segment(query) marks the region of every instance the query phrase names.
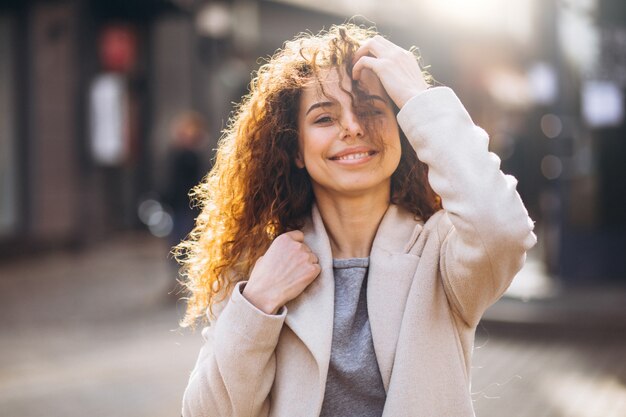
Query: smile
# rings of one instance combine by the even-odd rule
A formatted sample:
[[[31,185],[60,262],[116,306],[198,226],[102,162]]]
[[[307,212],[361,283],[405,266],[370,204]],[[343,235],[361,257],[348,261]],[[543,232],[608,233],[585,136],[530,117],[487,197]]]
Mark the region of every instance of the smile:
[[[352,153],[340,156],[337,156],[329,158],[331,160],[356,160],[366,158],[373,155],[377,153],[376,151],[366,151],[368,152],[364,152]]]

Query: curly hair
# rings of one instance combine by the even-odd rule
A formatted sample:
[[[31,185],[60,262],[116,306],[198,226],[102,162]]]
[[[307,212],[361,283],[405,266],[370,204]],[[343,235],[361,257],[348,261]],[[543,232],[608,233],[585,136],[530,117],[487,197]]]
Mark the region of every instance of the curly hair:
[[[191,198],[202,208],[194,227],[187,239],[174,248],[174,255],[181,265],[182,284],[189,293],[186,314],[181,323],[183,327],[194,325],[198,318],[205,317],[206,310],[229,295],[236,283],[248,276],[257,259],[264,254],[276,236],[287,231],[302,228],[314,201],[311,181],[305,169],[298,168],[295,163],[298,147],[298,115],[301,92],[306,84],[317,77],[322,69],[343,69],[351,78],[352,58],[362,42],[378,34],[373,30],[350,24],[342,24],[316,34],[304,33],[289,41],[260,67],[252,79],[249,92],[236,109],[218,144],[214,166],[202,182],[191,191]],[[427,166],[419,160],[405,136],[401,132],[401,160],[391,179],[391,202],[400,205],[425,221],[441,207],[440,200],[427,182]]]

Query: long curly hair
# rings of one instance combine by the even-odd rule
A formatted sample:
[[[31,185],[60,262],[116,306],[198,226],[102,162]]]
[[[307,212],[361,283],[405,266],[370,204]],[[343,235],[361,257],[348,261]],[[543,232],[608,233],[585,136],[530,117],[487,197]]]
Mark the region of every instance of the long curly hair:
[[[287,231],[301,228],[310,213],[314,199],[310,177],[305,169],[298,168],[295,163],[298,150],[298,129],[297,120],[302,89],[324,69],[342,69],[351,77],[352,58],[362,42],[378,34],[375,30],[351,24],[342,24],[316,34],[304,33],[289,41],[259,68],[251,82],[249,92],[235,110],[219,142],[213,168],[200,184],[191,191],[191,197],[201,210],[194,227],[187,239],[174,248],[174,255],[181,265],[182,284],[189,294],[186,313],[180,326],[193,326],[216,303],[228,296],[236,283],[248,276],[257,259],[264,254],[276,236]],[[405,136],[401,132],[401,160],[391,179],[391,202],[400,205],[425,221],[441,207],[440,200],[427,182],[427,166],[419,160]]]

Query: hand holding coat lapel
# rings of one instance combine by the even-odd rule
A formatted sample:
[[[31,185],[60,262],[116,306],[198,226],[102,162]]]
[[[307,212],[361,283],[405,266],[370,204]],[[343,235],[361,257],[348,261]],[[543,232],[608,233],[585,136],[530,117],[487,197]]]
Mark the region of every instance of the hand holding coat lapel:
[[[321,216],[315,204],[312,209],[311,222],[307,223],[303,229],[304,237],[304,243],[318,256],[321,269],[321,273],[305,290],[301,295],[287,304],[288,312],[285,323],[302,341],[312,354],[316,361],[319,369],[319,380],[322,393],[325,387],[330,357],[332,339],[334,312],[334,278],[331,247]]]

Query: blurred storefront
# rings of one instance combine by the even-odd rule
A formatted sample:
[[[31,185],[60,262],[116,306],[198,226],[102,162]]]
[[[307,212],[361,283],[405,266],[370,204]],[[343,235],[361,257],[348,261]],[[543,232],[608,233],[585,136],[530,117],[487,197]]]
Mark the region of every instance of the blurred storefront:
[[[173,120],[182,112],[195,109],[207,118],[211,133],[204,147],[207,168],[218,136],[231,110],[229,105],[244,93],[257,57],[270,54],[286,39],[306,27],[316,28],[343,20],[323,13],[303,13],[301,9],[286,5],[253,1],[206,2],[197,0],[45,0],[19,1],[0,1],[0,259],[54,247],[79,247],[119,231],[144,227],[136,210],[144,200],[158,199],[167,182],[165,165]]]
[[[168,182],[164,168],[172,120],[183,110],[195,109],[206,117],[211,135],[205,146],[207,162],[234,103],[246,92],[250,71],[258,66],[257,57],[269,55],[286,40],[304,30],[316,31],[357,14],[372,18],[381,31],[406,48],[417,44],[436,81],[455,88],[477,123],[490,132],[492,149],[502,157],[504,170],[519,178],[519,190],[537,224],[540,241],[538,255],[546,266],[547,274],[566,283],[626,282],[626,124],[624,120],[624,95],[626,80],[626,4],[619,0],[475,0],[369,1],[239,0],[217,1],[189,0],[61,0],[53,1],[4,1],[0,7],[0,243],[4,255],[44,247],[86,243],[119,230],[141,227],[136,208]]]
[[[114,230],[131,227],[135,224],[134,205],[138,194],[151,187],[145,159],[150,120],[149,63],[151,45],[150,30],[163,13],[177,11],[171,4],[157,1],[76,1],[53,1],[3,2],[0,11],[0,100],[2,108],[1,164],[0,244],[4,256],[45,248],[80,244],[101,237]],[[106,118],[107,132],[98,129],[97,118]]]

